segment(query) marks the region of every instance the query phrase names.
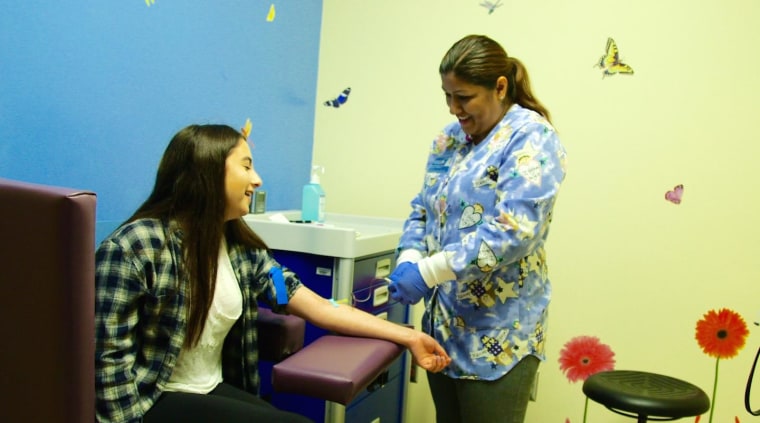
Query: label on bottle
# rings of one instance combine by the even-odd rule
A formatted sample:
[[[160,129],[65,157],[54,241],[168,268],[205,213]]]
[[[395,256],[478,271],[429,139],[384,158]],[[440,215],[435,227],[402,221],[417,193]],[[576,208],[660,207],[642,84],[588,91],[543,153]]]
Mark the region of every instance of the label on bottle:
[[[318,219],[319,222],[324,222],[325,220],[325,197],[326,196],[322,195],[319,198]]]
[[[266,213],[266,192],[262,190],[258,190],[254,192],[254,198],[252,204],[252,213],[256,214]]]

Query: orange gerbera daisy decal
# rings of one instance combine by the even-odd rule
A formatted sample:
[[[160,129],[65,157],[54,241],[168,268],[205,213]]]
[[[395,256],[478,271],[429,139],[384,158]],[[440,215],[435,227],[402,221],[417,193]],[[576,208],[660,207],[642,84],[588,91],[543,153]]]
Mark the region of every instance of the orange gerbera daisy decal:
[[[744,347],[748,333],[748,329],[745,321],[739,314],[731,310],[725,308],[718,311],[711,310],[704,314],[703,318],[697,322],[695,337],[703,352],[712,357],[719,358],[731,358],[737,355],[740,350]]]
[[[600,342],[599,338],[592,336],[577,336],[566,343],[560,353],[560,368],[566,375],[570,382],[575,382],[579,380],[585,381],[588,377],[597,372],[604,371],[613,370],[615,362],[614,357],[614,353],[609,346]]]
[[[702,319],[697,322],[695,338],[704,353],[716,359],[714,380],[709,417],[709,423],[712,423],[715,407],[719,373],[719,364],[721,359],[733,358],[744,347],[748,333],[748,329],[745,321],[739,314],[729,309],[724,308],[717,311],[711,310],[704,314]],[[696,422],[700,421],[698,416]]]

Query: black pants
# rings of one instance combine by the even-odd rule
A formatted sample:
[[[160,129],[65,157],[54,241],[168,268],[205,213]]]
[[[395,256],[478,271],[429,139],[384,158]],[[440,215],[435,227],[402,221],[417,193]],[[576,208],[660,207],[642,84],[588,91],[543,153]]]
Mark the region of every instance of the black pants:
[[[523,423],[526,414],[532,386],[535,380],[540,360],[533,356],[526,356],[509,372],[498,380],[491,381],[460,379],[453,379],[439,373],[427,373],[429,385],[435,405],[437,423],[458,423],[477,422],[500,423]]]
[[[197,394],[177,392],[165,392],[145,415],[143,421],[145,423],[240,423],[265,422],[290,423],[314,423],[304,416],[279,410],[267,402],[256,396],[228,384],[223,383],[208,394]]]

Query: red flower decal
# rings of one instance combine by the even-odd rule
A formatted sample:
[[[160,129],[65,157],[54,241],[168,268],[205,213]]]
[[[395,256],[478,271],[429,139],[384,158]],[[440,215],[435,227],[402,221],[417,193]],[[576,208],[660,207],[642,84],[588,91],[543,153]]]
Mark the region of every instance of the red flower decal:
[[[560,368],[566,375],[570,382],[575,382],[579,380],[585,380],[591,375],[601,371],[613,370],[615,362],[614,357],[614,353],[608,345],[601,343],[597,337],[589,336],[579,336],[572,339],[566,343],[560,353]]]
[[[731,358],[737,355],[745,344],[748,333],[748,329],[746,323],[739,314],[731,310],[725,308],[718,311],[711,310],[705,314],[702,319],[697,322],[695,337],[703,352],[712,357],[719,358]]]

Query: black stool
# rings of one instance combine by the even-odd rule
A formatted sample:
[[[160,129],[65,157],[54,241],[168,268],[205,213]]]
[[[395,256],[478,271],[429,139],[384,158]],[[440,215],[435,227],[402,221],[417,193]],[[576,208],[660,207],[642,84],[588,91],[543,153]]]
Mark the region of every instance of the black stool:
[[[583,385],[583,392],[589,398],[603,405],[612,411],[625,416],[636,418],[639,423],[650,421],[667,421],[679,419],[685,417],[701,415],[710,409],[710,400],[704,391],[690,383],[667,376],[639,371],[614,370],[595,373],[587,378]]]

